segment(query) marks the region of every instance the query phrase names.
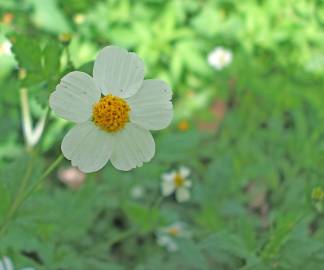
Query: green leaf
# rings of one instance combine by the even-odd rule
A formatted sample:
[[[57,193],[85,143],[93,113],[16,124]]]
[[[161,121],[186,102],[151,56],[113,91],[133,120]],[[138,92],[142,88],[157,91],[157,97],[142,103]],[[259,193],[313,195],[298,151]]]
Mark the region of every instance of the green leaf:
[[[39,38],[32,38],[22,35],[12,35],[13,45],[13,51],[19,66],[26,70],[26,77],[21,81],[22,85],[31,89],[31,92],[39,102],[43,105],[47,104],[49,94],[54,90],[56,84],[58,83],[60,75],[60,60],[63,50],[62,46],[57,41],[50,39],[45,42],[44,46]]]
[[[157,225],[157,221],[159,220],[160,216],[158,209],[154,208],[150,208],[139,204],[137,203],[132,203],[128,202],[123,205],[123,209],[128,217],[129,218],[130,218],[133,223],[135,223],[142,232],[147,232],[151,230]]]
[[[11,204],[11,197],[8,189],[4,182],[0,178],[0,224],[2,224],[4,220],[4,218]]]
[[[245,258],[249,256],[250,254],[247,250],[247,248],[242,240],[239,236],[233,234],[229,234],[229,233],[224,231],[216,234],[212,235],[205,240],[202,241],[199,245],[200,248],[208,253],[216,255],[215,254],[218,252],[222,253],[223,252],[227,253],[227,254],[241,258]]]
[[[199,270],[204,270],[209,269],[208,264],[206,259],[203,255],[200,248],[192,241],[188,239],[182,239],[178,241],[177,240],[178,247],[179,245],[180,256],[182,256],[182,260],[184,261],[186,265],[186,269]]]
[[[22,35],[16,35],[18,34],[11,36],[11,40],[13,44],[12,49],[13,53],[14,53],[19,66],[25,68],[27,71],[32,72],[38,72],[41,66],[42,51],[40,45],[40,41],[37,39],[29,37]]]
[[[62,45],[61,47],[59,43],[52,41],[54,40],[49,40],[45,46],[43,50],[43,61],[44,61],[43,65],[44,69],[43,71],[44,75],[50,78],[56,75],[57,77],[60,72],[60,58],[62,54]]]
[[[35,0],[27,0],[32,6],[34,11],[31,17],[35,24],[44,29],[53,33],[68,32],[70,31],[70,27],[68,22],[66,18],[59,7],[56,0],[45,0],[41,1]]]

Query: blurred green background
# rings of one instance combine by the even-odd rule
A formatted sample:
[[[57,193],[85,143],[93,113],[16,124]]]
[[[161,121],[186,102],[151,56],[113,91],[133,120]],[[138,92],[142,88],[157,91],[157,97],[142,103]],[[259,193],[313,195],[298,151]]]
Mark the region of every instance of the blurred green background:
[[[0,238],[0,258],[7,255],[18,270],[25,266],[47,270],[99,269],[108,270],[134,269],[139,270],[179,269],[260,270],[274,269],[283,270],[324,270],[324,229],[323,215],[324,193],[324,125],[324,3],[320,0],[176,0],[172,1],[154,0],[0,0],[1,31],[0,36],[0,224],[3,222],[20,190],[24,175],[29,174],[29,181],[24,185],[27,189],[60,153],[60,143],[70,124],[51,115],[43,133],[34,147],[26,129],[29,113],[22,114],[23,109],[29,111],[33,125],[39,124],[41,128],[46,111],[48,97],[64,74],[73,70],[81,70],[92,73],[91,68],[97,52],[106,45],[114,44],[136,52],[146,63],[146,78],[160,78],[172,85],[175,116],[170,128],[154,134],[157,146],[156,156],[151,162],[130,172],[118,172],[110,164],[101,172],[84,176],[71,168],[68,161],[63,162],[28,199],[15,214],[6,231]],[[192,184],[190,201],[178,203],[173,196],[161,197],[161,175],[182,166],[190,167]],[[232,61],[220,69],[215,69],[208,60],[210,53],[220,45],[232,54]],[[161,235],[178,248],[174,252],[158,239]],[[176,232],[168,227],[173,224],[182,224]],[[33,170],[25,172],[31,163]]]

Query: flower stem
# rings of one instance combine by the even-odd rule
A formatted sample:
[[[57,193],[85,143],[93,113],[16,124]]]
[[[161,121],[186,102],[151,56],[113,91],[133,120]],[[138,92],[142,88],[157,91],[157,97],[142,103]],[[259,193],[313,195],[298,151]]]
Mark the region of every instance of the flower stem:
[[[3,223],[0,228],[0,238],[1,238],[7,229],[13,217],[23,204],[28,198],[39,186],[42,182],[60,163],[63,159],[63,155],[62,154],[57,157],[57,158],[48,168],[35,182],[29,190],[24,194],[23,191],[24,187],[25,187],[27,182],[31,175],[32,171],[32,166],[33,162],[31,161],[28,167],[25,175],[21,183],[22,183],[19,189],[19,191],[16,198],[8,212],[8,213]]]
[[[48,168],[35,182],[34,184],[25,195],[25,196],[22,197],[22,204],[30,195],[30,194],[34,192],[39,186],[44,179],[60,164],[64,157],[61,153],[56,159]]]

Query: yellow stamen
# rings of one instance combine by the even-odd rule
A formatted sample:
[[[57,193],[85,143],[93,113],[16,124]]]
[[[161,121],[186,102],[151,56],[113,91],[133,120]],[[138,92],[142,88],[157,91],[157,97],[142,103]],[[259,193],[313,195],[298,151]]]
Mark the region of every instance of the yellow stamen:
[[[173,179],[174,183],[174,184],[176,187],[180,187],[184,185],[185,180],[178,172]]]
[[[172,227],[167,230],[168,234],[172,235],[173,236],[177,236],[180,232],[179,228],[175,227]]]
[[[321,187],[317,187],[312,190],[312,195],[311,195],[313,200],[321,201],[324,200],[324,191]]]
[[[130,107],[124,99],[112,95],[108,95],[103,97],[94,105],[93,110],[93,122],[99,127],[104,130],[108,132],[115,132],[121,130],[129,120],[129,115]]]

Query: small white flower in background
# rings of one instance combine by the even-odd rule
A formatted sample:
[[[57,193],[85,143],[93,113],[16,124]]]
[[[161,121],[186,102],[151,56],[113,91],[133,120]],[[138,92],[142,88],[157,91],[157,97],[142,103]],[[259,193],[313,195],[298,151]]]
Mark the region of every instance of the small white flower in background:
[[[174,193],[175,193],[176,200],[179,202],[184,202],[189,200],[190,198],[190,194],[191,182],[188,178],[190,174],[190,169],[186,167],[183,166],[178,169],[180,170],[172,171],[169,173],[164,173],[162,176],[161,190],[163,196],[169,196]]]
[[[173,117],[172,92],[169,86],[161,80],[144,80],[144,63],[136,54],[115,46],[107,46],[100,51],[95,61],[93,71],[93,77],[83,72],[76,71],[66,74],[57,86],[55,91],[51,94],[49,102],[52,109],[57,115],[71,121],[76,124],[67,134],[64,138],[61,146],[63,154],[66,158],[72,161],[72,166],[78,167],[82,171],[86,173],[94,172],[103,168],[109,160],[116,169],[127,171],[140,166],[152,159],[155,153],[155,143],[150,131],[163,129],[169,125]]]
[[[5,256],[5,257],[2,258],[2,260],[0,260],[0,270],[14,270],[14,267],[12,262],[9,258]],[[34,270],[34,268],[23,268],[20,270]]]
[[[178,250],[178,247],[176,242],[176,238],[188,238],[190,237],[190,233],[186,230],[186,225],[181,222],[177,222],[170,225],[171,226],[164,227],[158,230],[156,234],[157,238],[156,237],[157,244],[161,246],[166,248],[166,250],[170,252],[174,252]]]
[[[9,40],[5,40],[1,45],[0,43],[0,54],[2,54],[8,56],[12,55],[12,49],[11,51],[12,45],[12,44]]]
[[[76,24],[80,25],[81,24],[85,21],[85,15],[81,13],[76,14],[73,18],[73,20]]]
[[[220,70],[227,66],[232,62],[233,56],[231,51],[226,49],[222,47],[216,47],[215,49],[208,54],[208,63],[217,70]]]
[[[69,187],[73,189],[77,189],[78,188],[82,185],[85,180],[85,174],[76,168],[72,167],[69,168],[61,169],[60,169],[58,173],[58,177],[61,182],[65,184]]]
[[[131,193],[131,197],[134,199],[139,199],[143,198],[143,197],[145,193],[145,189],[141,186],[134,186],[133,188],[132,186]]]

